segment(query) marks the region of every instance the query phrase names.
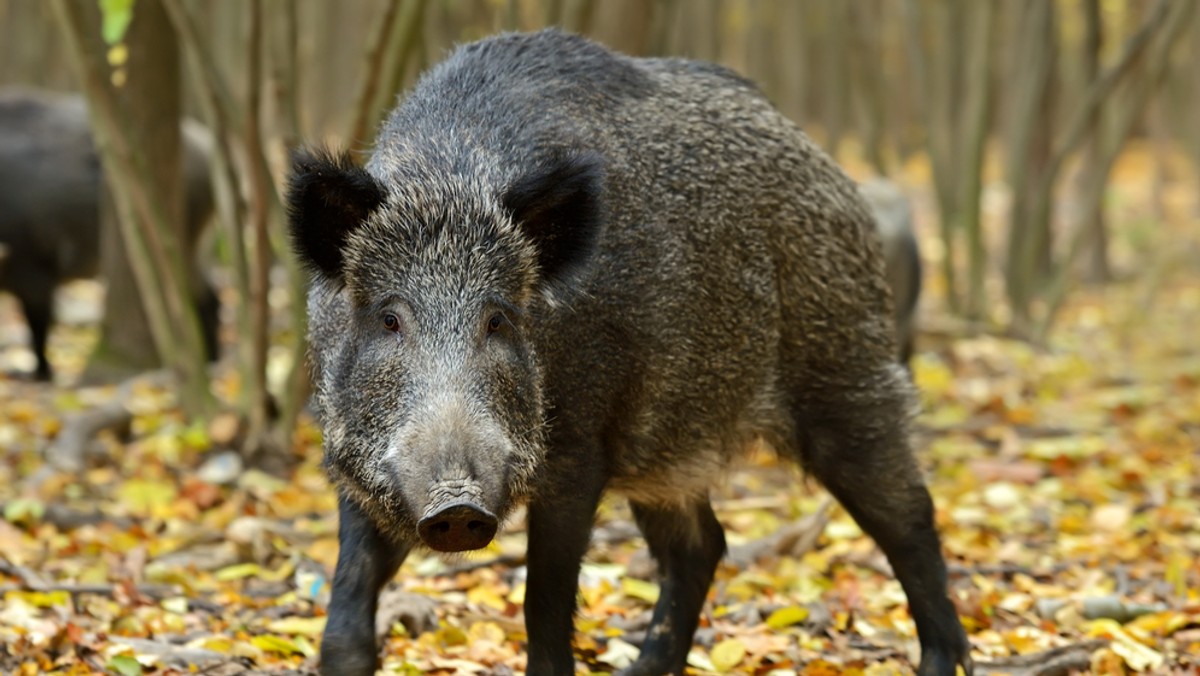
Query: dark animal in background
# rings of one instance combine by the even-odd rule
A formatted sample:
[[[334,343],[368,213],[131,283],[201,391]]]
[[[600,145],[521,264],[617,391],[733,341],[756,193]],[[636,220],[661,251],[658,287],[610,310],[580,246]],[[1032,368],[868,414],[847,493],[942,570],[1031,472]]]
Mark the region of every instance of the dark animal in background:
[[[725,539],[708,497],[716,476],[751,440],[763,438],[826,485],[885,552],[909,599],[922,650],[920,674],[950,675],[971,664],[968,643],[951,600],[930,498],[910,449],[908,427],[915,400],[908,376],[897,363],[891,303],[871,215],[851,181],[748,81],[718,66],[686,60],[629,58],[576,36],[548,31],[506,35],[464,46],[426,75],[385,123],[365,169],[325,151],[297,153],[290,187],[291,237],[313,274],[309,303],[316,408],[325,432],[325,464],[340,493],[340,550],[320,656],[325,674],[372,674],[378,661],[374,624],[378,593],[414,545],[450,552],[484,547],[517,501],[528,502],[528,674],[574,674],[571,642],[578,575],[602,492],[626,495],[662,576],[662,592],[633,674],[681,673]]]
[[[914,227],[911,203],[897,184],[881,179],[873,179],[860,185],[860,190],[874,216],[884,252],[887,279],[893,298],[900,360],[907,365],[914,351],[916,328],[916,313],[921,287],[922,266]]]
[[[100,200],[103,180],[99,158],[92,139],[83,97],[22,88],[0,89],[0,242],[9,248],[9,260],[0,270],[0,288],[12,292],[19,300],[30,328],[39,379],[49,380],[52,370],[45,352],[52,315],[54,289],[65,281],[96,276],[99,272]],[[187,233],[193,242],[199,237],[213,214],[213,194],[208,170],[212,144],[210,131],[194,121],[186,120],[182,124]],[[219,302],[213,289],[197,282],[194,293],[210,355],[216,356]],[[204,279],[197,271],[195,279]]]

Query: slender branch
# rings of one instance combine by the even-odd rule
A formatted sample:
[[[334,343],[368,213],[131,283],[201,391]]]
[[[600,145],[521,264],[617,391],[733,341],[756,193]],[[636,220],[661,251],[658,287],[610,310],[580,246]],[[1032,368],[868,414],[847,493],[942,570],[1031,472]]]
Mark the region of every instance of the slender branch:
[[[1026,328],[1028,307],[1032,286],[1030,275],[1022,270],[1021,253],[1027,243],[1037,243],[1037,227],[1030,217],[1029,197],[1033,182],[1039,177],[1032,172],[1045,168],[1032,160],[1038,122],[1050,123],[1042,107],[1053,73],[1055,33],[1053,29],[1054,4],[1032,0],[1021,5],[1020,39],[1017,52],[1011,65],[1016,80],[1012,121],[1007,141],[1007,178],[1012,194],[1008,242],[1008,257],[1005,268],[1005,286],[1014,316],[1013,324]]]
[[[926,132],[924,141],[930,158],[939,215],[940,233],[946,252],[942,260],[942,274],[946,284],[947,302],[952,312],[957,314],[958,308],[957,277],[954,264],[952,219],[955,212],[955,192],[952,187],[952,178],[946,153],[939,142],[940,134],[931,133],[933,129],[949,129],[949,122],[940,122],[944,106],[938,94],[942,89],[933,87],[926,66],[936,59],[927,55],[922,47],[923,41],[920,19],[921,11],[914,0],[906,0],[903,8],[908,60],[917,94],[914,100],[918,116],[925,122]]]
[[[362,74],[353,106],[354,116],[347,137],[351,145],[358,147],[369,143],[367,129],[375,103],[383,68],[383,55],[390,51],[389,46],[397,34],[400,0],[388,0],[369,40],[363,59]]]
[[[404,16],[400,19],[403,24],[398,39],[392,41],[391,50],[386,60],[389,65],[387,81],[389,86],[380,90],[378,98],[370,109],[371,127],[377,127],[382,119],[394,105],[393,101],[402,89],[410,66],[422,43],[423,29],[427,8],[430,3],[419,0],[413,0],[408,3]]]
[[[987,260],[981,225],[981,201],[983,161],[991,115],[991,88],[988,75],[990,68],[994,11],[992,1],[973,4],[974,20],[970,28],[971,51],[968,56],[965,104],[961,110],[959,147],[964,149],[963,164],[957,199],[959,227],[966,239],[968,262],[967,296],[964,310],[968,319],[978,319],[983,314],[985,265]]]
[[[298,21],[297,2],[284,2],[278,8],[280,12],[280,19],[276,24],[272,66],[276,112],[279,116],[280,134],[284,147],[293,148],[301,134],[300,96],[299,81],[297,77],[298,61]]]
[[[251,335],[251,358],[247,384],[249,412],[249,425],[245,450],[251,453],[258,453],[262,450],[268,425],[267,357],[269,345],[270,244],[268,234],[270,179],[265,166],[251,162],[249,177],[251,183],[250,198],[250,220],[254,241],[250,283],[251,299],[250,325]],[[247,7],[249,15],[248,25],[246,65],[246,109],[243,139],[247,156],[253,156],[262,150],[260,105],[262,94],[262,45],[263,31],[262,0],[248,0]]]
[[[234,164],[235,151],[234,142],[241,134],[236,125],[235,104],[210,54],[199,37],[195,24],[179,0],[162,0],[164,8],[174,27],[192,72],[196,95],[218,145],[218,150],[215,154],[218,204],[221,208],[223,218],[218,219],[230,248],[230,265],[238,302],[235,308],[239,335],[247,331],[250,323],[249,310],[245,300],[251,297],[247,254],[241,224],[245,221],[248,207],[241,191],[238,171]],[[238,340],[239,359],[240,363],[250,363],[248,341]]]
[[[589,32],[595,12],[595,0],[576,0],[567,25],[569,29],[582,34],[586,34]]]

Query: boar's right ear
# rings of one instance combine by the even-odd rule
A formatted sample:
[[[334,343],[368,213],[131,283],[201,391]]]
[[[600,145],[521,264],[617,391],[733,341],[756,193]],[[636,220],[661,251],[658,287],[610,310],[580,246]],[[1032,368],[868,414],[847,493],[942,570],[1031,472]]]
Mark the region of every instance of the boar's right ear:
[[[341,277],[343,262],[343,250],[350,234],[364,223],[370,213],[383,203],[386,195],[381,185],[364,169],[354,164],[348,152],[333,153],[326,150],[301,150],[294,151],[292,158],[292,172],[288,194],[289,229],[293,246],[301,260],[315,272],[333,278]]]
[[[603,177],[603,162],[597,153],[557,154],[516,181],[503,196],[503,203],[520,229],[537,249],[537,261],[544,281],[563,282],[590,257],[603,221],[602,189]]]

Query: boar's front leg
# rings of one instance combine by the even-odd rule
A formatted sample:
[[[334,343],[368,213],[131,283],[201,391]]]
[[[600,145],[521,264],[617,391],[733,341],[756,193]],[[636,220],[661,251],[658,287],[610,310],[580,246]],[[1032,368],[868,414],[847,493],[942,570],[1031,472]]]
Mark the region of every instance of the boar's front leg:
[[[683,673],[701,611],[717,566],[726,549],[724,531],[706,498],[683,507],[669,507],[632,504],[633,514],[659,567],[661,590],[639,659],[624,672],[621,676],[653,676]]]
[[[559,472],[557,479],[545,481],[539,496],[530,501],[528,515],[528,577],[525,604],[525,619],[528,637],[528,676],[557,676],[575,674],[575,665],[572,645],[575,605],[581,561],[588,547],[596,510],[605,482],[598,468],[586,468],[576,472]]]
[[[328,611],[328,619],[321,646],[321,673],[326,676],[370,676],[375,673],[378,663],[375,621],[379,591],[395,574],[411,547],[410,543],[397,543],[385,537],[357,504],[344,496],[339,497],[339,553]]]

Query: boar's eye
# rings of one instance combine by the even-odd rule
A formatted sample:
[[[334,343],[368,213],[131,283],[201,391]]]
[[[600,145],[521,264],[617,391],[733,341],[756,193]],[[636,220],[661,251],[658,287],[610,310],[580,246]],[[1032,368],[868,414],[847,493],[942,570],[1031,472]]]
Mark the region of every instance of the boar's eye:
[[[506,320],[502,313],[494,313],[489,319],[487,323],[487,334],[490,335],[497,333],[503,328]]]
[[[388,313],[383,316],[383,324],[385,329],[394,333],[399,333],[401,329],[401,322],[398,316],[393,313]]]

